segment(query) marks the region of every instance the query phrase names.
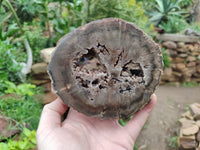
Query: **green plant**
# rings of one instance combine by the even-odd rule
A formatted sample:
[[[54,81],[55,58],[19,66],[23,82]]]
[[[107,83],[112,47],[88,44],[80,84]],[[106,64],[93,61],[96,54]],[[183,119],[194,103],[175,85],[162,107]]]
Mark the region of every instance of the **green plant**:
[[[179,5],[181,8],[187,8],[187,7],[192,5],[193,4],[193,0],[182,0]]]
[[[15,138],[11,139],[8,139],[7,142],[0,142],[0,149],[3,150],[28,150],[33,148],[36,147],[36,132],[37,131],[33,130],[32,131],[27,128],[24,128],[22,134],[20,136],[19,140],[16,141]]]
[[[177,17],[171,17],[171,19],[166,22],[161,22],[161,24],[159,24],[159,27],[165,30],[166,33],[177,33],[184,30],[185,29],[189,26],[185,20]]]
[[[33,63],[41,62],[40,54],[40,50],[41,50],[47,47],[48,45],[48,38],[42,35],[42,31],[40,27],[36,26],[32,26],[32,28],[28,27],[26,23],[24,26],[25,30],[25,35],[27,38],[29,42],[32,49],[33,57]]]
[[[6,41],[0,41],[0,85],[1,83],[0,89],[0,93],[4,91],[5,89],[5,81],[11,81],[17,83],[21,82],[23,78],[22,74],[20,72],[22,68],[22,66],[18,63],[15,61],[16,57],[13,53],[17,52],[16,51],[16,50],[12,45],[8,45]]]
[[[173,148],[177,148],[177,141],[178,137],[176,136],[172,136],[174,137],[168,138],[166,139],[168,143],[168,146]]]
[[[133,116],[129,117],[129,118],[125,120],[126,119],[119,119],[119,122],[121,126],[125,126],[128,122]]]
[[[6,83],[7,85],[5,92],[5,93],[14,95],[9,97],[2,96],[1,99],[0,107],[0,111],[2,115],[7,116],[15,120],[20,124],[18,125],[25,125],[29,126],[30,129],[37,129],[38,124],[40,116],[41,110],[42,110],[42,106],[39,99],[37,101],[34,97],[35,94],[40,93],[39,89],[34,85],[28,84],[19,84],[18,86],[14,86],[16,85],[12,83],[7,81]]]
[[[136,143],[135,142],[133,150],[138,150],[138,147]]]
[[[184,87],[195,87],[200,86],[200,84],[198,83],[196,83],[192,81],[190,82],[183,82],[181,85]]]
[[[35,93],[36,86],[31,84],[19,84],[17,87],[14,83],[7,81],[5,81],[7,89],[6,91],[5,89],[5,93],[8,94],[10,94],[15,93],[20,96],[33,96]]]
[[[171,61],[169,58],[169,55],[166,53],[164,48],[162,48],[162,54],[163,58],[164,68],[169,67],[170,67]]]
[[[87,0],[87,3],[84,3],[83,10],[83,22],[82,24],[98,19],[113,17],[115,17],[123,19],[130,22],[133,22],[142,28],[145,28],[145,26],[148,20],[148,18],[149,17],[145,16],[145,10],[143,7],[142,2],[136,2],[136,0],[93,0]]]
[[[179,3],[184,0],[156,0],[155,1],[157,5],[155,7],[155,11],[151,11],[150,13],[151,19],[150,17],[150,22],[152,22],[156,25],[160,24],[162,22],[166,22],[172,18],[170,17],[176,16],[180,17],[183,13],[187,13],[184,11],[178,11],[180,10]]]
[[[29,43],[25,37],[24,39],[24,45],[27,51],[27,53],[28,59],[26,65],[25,62],[22,69],[22,73],[26,75],[27,74],[30,72],[32,64],[32,53]],[[13,7],[9,0],[1,0],[0,7],[1,9],[2,2],[5,6],[6,7],[7,7],[13,15],[18,26],[20,31],[21,35],[24,35],[24,31],[21,23],[20,22],[19,18],[16,13],[16,12]]]

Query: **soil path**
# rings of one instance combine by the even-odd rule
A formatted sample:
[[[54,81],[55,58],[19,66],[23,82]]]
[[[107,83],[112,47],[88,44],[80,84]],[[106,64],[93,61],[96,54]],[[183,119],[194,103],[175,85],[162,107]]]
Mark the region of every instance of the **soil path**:
[[[138,150],[173,150],[178,148],[173,148],[169,146],[169,142],[167,142],[171,137],[175,136],[178,131],[179,124],[178,121],[179,117],[180,119],[181,114],[185,112],[187,107],[191,104],[195,102],[199,102],[200,104],[200,87],[181,87],[165,86],[161,86],[156,90],[156,94],[158,98],[158,99],[157,103],[155,107],[143,129],[136,142],[138,147]]]

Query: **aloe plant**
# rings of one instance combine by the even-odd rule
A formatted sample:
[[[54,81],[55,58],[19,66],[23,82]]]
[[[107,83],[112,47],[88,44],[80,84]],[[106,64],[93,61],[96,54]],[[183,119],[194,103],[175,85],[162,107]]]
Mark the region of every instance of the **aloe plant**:
[[[150,12],[150,17],[151,15],[150,21],[154,23],[156,26],[162,22],[162,21],[166,22],[169,19],[174,16],[180,16],[184,13],[187,13],[184,11],[180,11],[179,3],[184,0],[174,0],[176,1],[170,0],[156,0],[154,1],[158,4],[155,7],[155,11]]]

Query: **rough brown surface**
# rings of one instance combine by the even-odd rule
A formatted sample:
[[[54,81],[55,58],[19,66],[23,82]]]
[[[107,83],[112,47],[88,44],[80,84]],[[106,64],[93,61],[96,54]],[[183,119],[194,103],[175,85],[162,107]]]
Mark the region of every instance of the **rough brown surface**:
[[[0,141],[4,140],[10,137],[15,135],[21,131],[19,129],[15,129],[15,127],[16,123],[12,120],[6,117],[0,115]]]
[[[133,24],[124,21],[119,19],[110,18],[95,21],[85,25],[66,35],[58,45],[53,55],[48,68],[49,73],[51,77],[53,86],[56,92],[66,104],[83,113],[90,116],[96,116],[102,118],[126,118],[140,109],[149,102],[149,98],[154,91],[159,82],[161,71],[163,66],[161,52],[159,46],[152,41],[152,40]]]

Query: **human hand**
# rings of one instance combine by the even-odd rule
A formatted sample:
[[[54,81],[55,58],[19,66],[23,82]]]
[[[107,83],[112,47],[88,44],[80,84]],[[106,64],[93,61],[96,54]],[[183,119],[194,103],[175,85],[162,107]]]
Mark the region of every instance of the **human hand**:
[[[153,108],[155,104],[157,99],[155,93],[151,97],[151,102],[147,105],[141,110],[135,114],[133,118],[127,123],[125,127],[123,127],[119,124],[117,119],[103,120],[98,119],[100,118],[94,118],[86,116],[82,114],[71,108],[66,119],[61,123],[61,115],[67,110],[67,106],[63,104],[63,103],[59,98],[44,107],[37,132],[37,142],[39,150],[132,150],[136,139],[148,117]]]

